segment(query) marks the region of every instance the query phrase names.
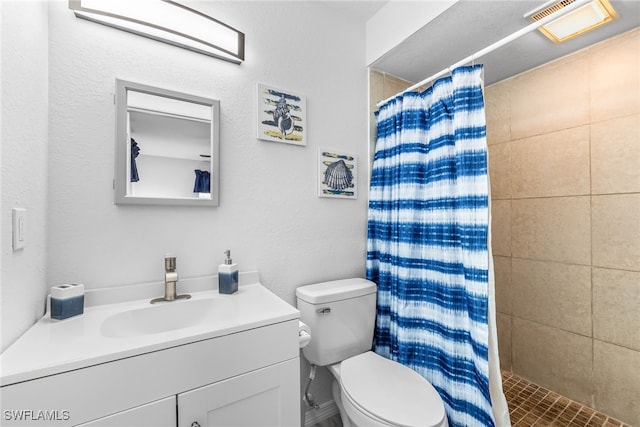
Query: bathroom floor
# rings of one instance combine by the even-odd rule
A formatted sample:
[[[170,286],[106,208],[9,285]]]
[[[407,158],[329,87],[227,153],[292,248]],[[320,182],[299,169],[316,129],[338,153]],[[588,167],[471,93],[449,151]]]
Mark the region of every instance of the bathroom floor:
[[[510,372],[503,371],[502,375],[504,392],[508,403],[511,422],[513,427],[618,427],[632,427],[627,424],[623,423],[604,414],[535,384]],[[314,427],[342,427],[342,423],[339,415],[335,415],[313,426]]]
[[[343,426],[341,420],[340,416],[341,415],[337,414],[318,423],[311,427],[341,427]]]
[[[575,427],[610,427],[617,426],[630,427],[630,426],[604,414],[535,384],[510,372],[502,371],[503,390],[507,399],[512,426],[517,427],[540,426]]]

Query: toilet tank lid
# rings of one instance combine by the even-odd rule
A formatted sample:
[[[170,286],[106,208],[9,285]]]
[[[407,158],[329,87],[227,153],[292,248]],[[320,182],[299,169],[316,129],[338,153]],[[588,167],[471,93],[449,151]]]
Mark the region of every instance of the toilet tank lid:
[[[351,278],[340,280],[330,281],[303,286],[296,288],[296,296],[300,299],[311,304],[319,304],[358,297],[374,293],[378,290],[375,283],[362,278]]]

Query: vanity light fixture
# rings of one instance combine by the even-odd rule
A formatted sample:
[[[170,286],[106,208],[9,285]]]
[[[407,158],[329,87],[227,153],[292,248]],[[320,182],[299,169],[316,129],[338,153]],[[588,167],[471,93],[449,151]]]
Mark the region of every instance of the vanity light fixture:
[[[244,51],[245,37],[243,33],[224,23],[210,16],[171,0],[69,0],[69,8],[74,11],[76,17],[108,26],[230,62],[240,64],[244,59]]]
[[[610,22],[618,18],[617,14],[611,5],[608,0],[591,0],[584,5],[539,28],[543,34],[555,43],[560,43],[580,35]],[[537,21],[574,3],[579,0],[552,0],[533,10],[523,16],[533,22]]]

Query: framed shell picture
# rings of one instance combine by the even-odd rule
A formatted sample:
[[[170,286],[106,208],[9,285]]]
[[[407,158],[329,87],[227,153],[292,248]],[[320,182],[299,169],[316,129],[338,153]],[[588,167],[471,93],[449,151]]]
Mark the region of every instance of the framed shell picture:
[[[351,154],[323,148],[318,148],[318,197],[325,197],[349,199],[353,199],[357,198],[357,164],[356,157]]]
[[[306,135],[306,97],[289,91],[280,89],[257,83],[257,138],[262,140],[307,146]]]

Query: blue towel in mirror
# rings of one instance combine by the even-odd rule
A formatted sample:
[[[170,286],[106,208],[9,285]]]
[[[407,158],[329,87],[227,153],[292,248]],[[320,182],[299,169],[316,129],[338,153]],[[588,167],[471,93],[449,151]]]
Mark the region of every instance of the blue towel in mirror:
[[[193,193],[210,193],[210,172],[196,169],[195,172],[195,180]]]
[[[132,137],[130,141],[131,145],[131,160],[130,158],[131,165],[130,170],[131,168],[130,181],[133,182],[139,182],[139,177],[135,158],[139,155],[140,149],[136,141]]]

